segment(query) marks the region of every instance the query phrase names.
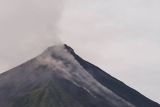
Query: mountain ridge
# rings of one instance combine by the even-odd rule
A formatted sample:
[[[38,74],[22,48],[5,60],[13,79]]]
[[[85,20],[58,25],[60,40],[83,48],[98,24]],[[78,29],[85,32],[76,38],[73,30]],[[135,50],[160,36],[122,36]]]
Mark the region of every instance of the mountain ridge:
[[[47,50],[40,55],[23,64],[0,75],[0,105],[3,107],[23,107],[38,107],[145,107],[141,105],[146,104],[145,102],[137,103],[133,102],[134,98],[128,96],[128,93],[125,93],[122,90],[118,91],[118,88],[125,87],[122,83],[109,75],[95,66],[88,62],[87,62],[74,53],[74,50],[65,44],[64,45],[56,46],[48,48]],[[157,103],[157,105],[153,102],[149,100],[154,105],[150,106],[149,103],[146,107],[160,107]],[[133,90],[128,87],[125,86],[128,90]],[[111,83],[112,84],[118,87],[112,87]],[[126,97],[122,96],[124,94],[126,95]],[[127,100],[131,98],[133,100]]]
[[[86,61],[80,57],[75,53],[73,49],[66,44],[65,45],[65,46],[68,50],[75,58],[86,70],[86,71],[91,72],[89,73],[93,75],[92,76],[96,78],[99,82],[107,87],[123,98],[127,100],[127,98],[129,102],[130,101],[134,104],[139,107],[159,107],[160,105],[157,103],[151,100],[140,93],[132,88],[131,88],[124,83],[108,74],[104,71],[102,70],[98,67],[92,64],[87,61]],[[139,99],[137,99],[137,96],[141,98]],[[99,72],[94,72],[94,71],[98,71]],[[119,92],[120,90],[121,92],[121,93]],[[143,101],[141,100],[142,98],[143,100]],[[89,69],[92,68],[91,70]],[[124,89],[125,87],[125,91]],[[105,78],[106,77],[108,78]],[[104,79],[101,79],[102,78]],[[106,82],[108,83],[105,83]]]

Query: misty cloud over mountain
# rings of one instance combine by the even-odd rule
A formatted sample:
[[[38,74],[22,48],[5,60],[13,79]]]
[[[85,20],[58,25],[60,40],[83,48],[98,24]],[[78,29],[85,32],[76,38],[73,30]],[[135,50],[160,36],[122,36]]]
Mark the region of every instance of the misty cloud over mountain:
[[[58,32],[59,32],[58,25],[63,9],[63,0],[29,0],[25,1],[19,0],[14,1],[12,0],[0,0],[0,38],[0,72],[5,69],[8,68],[8,69],[18,65],[32,58],[40,53],[45,49],[50,46],[57,44],[61,44],[61,42],[57,36]]]

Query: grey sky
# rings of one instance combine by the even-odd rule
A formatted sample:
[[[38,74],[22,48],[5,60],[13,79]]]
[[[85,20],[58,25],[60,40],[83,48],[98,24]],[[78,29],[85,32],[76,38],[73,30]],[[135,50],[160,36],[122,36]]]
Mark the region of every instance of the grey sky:
[[[0,72],[4,71],[18,65],[27,60],[37,55],[47,47],[53,44],[61,43],[56,36],[59,35],[60,39],[75,49],[79,55],[102,68],[112,75],[128,84],[150,98],[160,103],[160,96],[159,92],[160,88],[159,81],[160,83],[160,56],[160,29],[160,1],[158,0],[87,0],[66,0],[65,5],[63,4],[61,0],[28,0],[24,2],[20,0],[12,1],[14,0],[0,0],[0,64]]]
[[[58,29],[57,25],[61,15],[63,9],[63,5],[62,0],[24,0],[26,1],[18,0],[0,0],[0,53],[0,71],[2,71],[6,69],[7,68],[11,68],[20,64],[35,56],[39,53],[40,53],[49,46],[59,42],[58,38],[56,37],[58,32],[57,27]]]
[[[68,4],[66,5],[60,25],[61,29],[61,34],[60,36],[63,41],[68,44],[75,48],[82,57],[90,61],[105,70],[109,73],[128,84],[142,93],[156,101],[160,102],[160,94],[158,94],[160,89],[160,66],[160,35],[160,12],[160,0],[75,0],[69,0]]]

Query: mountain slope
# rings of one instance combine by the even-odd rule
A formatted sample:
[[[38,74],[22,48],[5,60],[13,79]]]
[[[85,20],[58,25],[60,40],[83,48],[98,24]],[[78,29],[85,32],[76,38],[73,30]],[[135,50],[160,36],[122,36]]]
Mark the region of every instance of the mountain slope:
[[[138,107],[160,107],[160,105],[157,103],[149,99],[141,94],[135,90],[127,86],[127,85],[113,77],[102,70],[94,65],[84,60],[76,54],[72,48],[66,45],[65,46],[67,50],[68,48],[68,50],[81,65],[84,69],[88,72],[98,81],[106,87],[110,89],[118,95],[123,98],[127,101],[128,101],[134,105],[136,105]]]
[[[75,54],[71,48],[66,45],[59,45],[61,46],[56,46],[48,48],[45,52],[33,59],[23,64],[0,75],[0,107],[141,107],[132,102],[133,99],[126,93],[122,93],[123,87],[128,89],[130,91],[130,87],[124,87],[124,84],[119,83],[118,85],[119,81],[111,77],[93,65],[83,60]],[[118,87],[113,87],[108,84],[112,84]],[[157,106],[150,106],[151,107],[159,107],[158,103]],[[121,95],[127,96],[125,97]],[[142,104],[143,102],[139,103]],[[120,91],[117,90],[120,89]],[[149,106],[144,107],[150,107]],[[145,106],[140,106],[143,107]]]

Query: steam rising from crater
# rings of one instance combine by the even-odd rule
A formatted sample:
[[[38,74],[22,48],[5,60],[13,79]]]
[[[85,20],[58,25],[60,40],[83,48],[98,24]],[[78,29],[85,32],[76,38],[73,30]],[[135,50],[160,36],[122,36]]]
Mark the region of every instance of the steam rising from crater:
[[[0,0],[0,44],[1,42],[0,49],[0,73],[2,70],[11,69],[7,67],[13,67],[18,65],[36,56],[42,52],[43,50],[52,45],[62,44],[61,43],[61,42],[57,36],[59,31],[58,30],[58,24],[63,8],[63,0],[24,0],[26,1],[18,0]]]

